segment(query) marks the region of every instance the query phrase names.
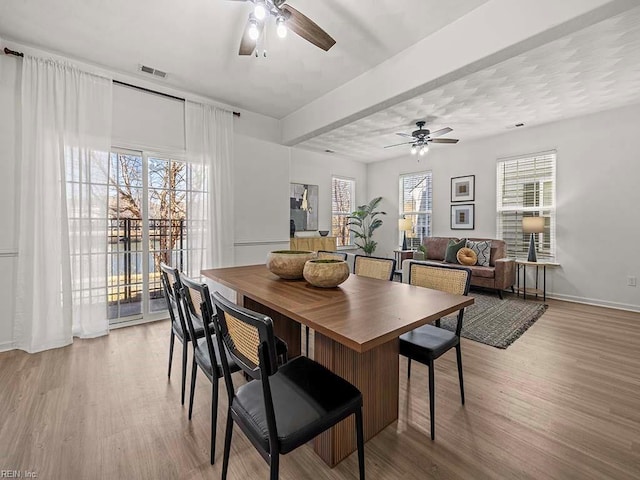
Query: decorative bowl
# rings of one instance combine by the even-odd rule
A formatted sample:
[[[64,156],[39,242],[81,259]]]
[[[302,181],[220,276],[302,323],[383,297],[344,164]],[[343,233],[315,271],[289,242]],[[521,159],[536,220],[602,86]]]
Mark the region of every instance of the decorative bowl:
[[[303,278],[303,271],[305,262],[316,257],[315,253],[310,251],[292,250],[280,250],[270,252],[267,257],[266,266],[269,271],[281,278],[286,279],[299,279]]]
[[[319,230],[319,232],[320,236],[324,237],[328,235],[329,231],[330,230]]]
[[[305,280],[314,287],[329,288],[336,287],[342,283],[348,278],[350,273],[348,265],[346,261],[333,259],[313,259],[307,261],[304,266],[303,273]]]

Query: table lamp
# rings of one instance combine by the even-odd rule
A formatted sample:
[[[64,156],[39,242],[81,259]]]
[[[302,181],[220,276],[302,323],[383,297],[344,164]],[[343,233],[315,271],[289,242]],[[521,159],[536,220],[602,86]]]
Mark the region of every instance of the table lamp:
[[[402,250],[407,250],[406,233],[407,231],[411,231],[413,229],[413,225],[411,219],[403,218],[402,218],[398,220],[399,230],[403,232],[403,239]]]
[[[543,233],[545,228],[545,218],[543,217],[533,216],[535,217],[523,217],[522,222],[522,228],[524,233],[529,233],[531,234],[530,238],[528,256],[528,262],[537,262],[536,248],[535,243],[535,234]]]

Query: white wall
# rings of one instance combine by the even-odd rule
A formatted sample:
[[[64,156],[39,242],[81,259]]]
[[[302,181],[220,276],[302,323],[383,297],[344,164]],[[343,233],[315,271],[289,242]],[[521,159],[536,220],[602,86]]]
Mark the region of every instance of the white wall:
[[[16,185],[18,178],[16,156],[19,149],[18,124],[20,123],[19,106],[20,80],[20,60],[14,57],[0,54],[0,172],[2,172],[3,184],[0,193],[0,260],[0,306],[0,351],[9,347],[13,334],[13,324],[11,312],[13,311],[13,287],[15,280],[15,273],[17,250],[16,227],[15,229],[17,196]]]
[[[290,181],[296,183],[319,185],[318,225],[320,230],[330,230],[331,224],[331,182],[332,176],[355,179],[355,186],[356,205],[367,203],[366,178],[367,168],[366,164],[333,154],[312,152],[294,147],[291,151],[291,160]]]
[[[638,126],[640,122],[640,104],[545,125],[517,130],[477,141],[461,142],[454,146],[435,146],[420,163],[411,155],[369,165],[368,173],[369,196],[381,195],[385,198],[383,207],[394,214],[380,229],[378,237],[380,244],[378,253],[389,255],[397,246],[398,174],[429,169],[433,172],[434,193],[433,206],[433,231],[436,236],[468,236],[494,238],[496,234],[496,159],[504,157],[557,149],[557,261],[562,264],[558,270],[549,270],[547,289],[556,298],[606,305],[640,311],[640,287],[627,287],[627,275],[640,277],[640,256],[632,254],[635,242],[640,236],[640,187],[640,157],[638,146]],[[475,231],[452,231],[449,227],[451,177],[475,174]]]
[[[268,251],[288,248],[289,242],[289,174],[290,148],[242,135],[235,134],[234,143],[235,156],[234,154],[235,226],[235,263],[240,265],[264,263]]]

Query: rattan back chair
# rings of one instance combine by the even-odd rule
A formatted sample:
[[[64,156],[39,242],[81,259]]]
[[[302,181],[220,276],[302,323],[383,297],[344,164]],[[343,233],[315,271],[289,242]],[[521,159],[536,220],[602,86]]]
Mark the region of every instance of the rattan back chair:
[[[384,280],[392,280],[395,271],[396,261],[392,259],[359,255],[356,255],[354,261],[354,273],[357,275]]]
[[[204,329],[202,325],[198,324],[194,330],[193,337],[187,326],[182,303],[179,298],[180,293],[182,289],[182,284],[180,274],[178,270],[162,262],[160,264],[161,274],[161,278],[168,309],[171,321],[171,326],[168,367],[168,376],[170,379],[175,339],[177,337],[183,345],[182,352],[182,368],[181,401],[184,406],[185,396],[186,376],[188,345],[192,340],[192,338],[198,339],[204,337]]]
[[[194,343],[194,353],[192,367],[188,417],[191,421],[198,367],[212,383],[211,428],[210,463],[214,465],[215,457],[215,449],[219,380],[223,375],[221,360],[227,358],[226,352],[219,350],[219,345],[215,338],[215,331],[212,323],[215,317],[208,286],[188,278],[182,277],[182,296],[185,312],[185,319],[190,332],[195,333],[196,325],[203,325],[204,331],[204,336]],[[233,361],[229,360],[226,366],[233,372],[238,371],[239,367]]]
[[[331,259],[347,261],[347,253],[344,252],[332,251],[319,250],[317,253],[317,258],[320,259]]]
[[[458,313],[455,332],[439,328],[440,321],[436,321],[436,326],[430,325],[424,325],[400,336],[400,354],[408,358],[408,378],[410,378],[411,370],[411,361],[415,360],[429,367],[429,390],[431,435],[432,441],[435,437],[435,421],[434,360],[452,348],[456,349],[457,364],[461,397],[461,403],[465,404],[460,338],[463,321],[464,309],[461,309]],[[457,295],[468,295],[470,286],[471,270],[466,267],[410,261],[409,270],[409,284],[434,289]]]
[[[222,479],[226,480],[234,421],[270,466],[270,480],[276,480],[279,476],[279,455],[291,452],[347,417],[355,414],[360,479],[364,480],[364,451],[362,409],[362,395],[358,389],[323,366],[304,356],[300,356],[279,367],[277,356],[272,320],[268,316],[237,306],[215,291],[213,297],[217,312],[216,328],[219,350],[227,349],[232,360],[253,380],[235,389],[228,361],[224,356],[222,362],[227,390],[229,397],[222,472]]]

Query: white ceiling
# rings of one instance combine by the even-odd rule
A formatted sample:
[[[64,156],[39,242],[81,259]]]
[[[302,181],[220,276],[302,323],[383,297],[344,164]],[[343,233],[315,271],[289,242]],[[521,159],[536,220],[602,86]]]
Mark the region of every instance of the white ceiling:
[[[0,5],[0,37],[105,66],[118,71],[138,75],[138,65],[143,64],[168,72],[166,84],[232,105],[277,118],[281,118],[370,69],[486,2],[486,0],[290,0],[291,5],[312,19],[338,42],[328,53],[291,34],[284,40],[276,38],[274,28],[267,31],[268,58],[242,57],[237,55],[241,35],[252,7],[250,3],[225,0],[108,0],[1,0]]]
[[[287,0],[294,7],[310,17],[338,41],[328,53],[291,34],[284,41],[275,36],[274,27],[267,31],[268,58],[238,57],[239,41],[252,5],[247,2],[223,0],[191,0],[184,2],[161,0],[112,1],[84,0],[1,0],[0,5],[0,37],[55,52],[149,80],[155,79],[137,71],[139,63],[169,72],[163,84],[276,118],[295,118],[308,105],[324,101],[324,95],[366,77],[372,69],[390,66],[389,78],[394,78],[393,59],[422,51],[421,39],[428,44],[442,31],[454,27],[466,33],[459,19],[468,13],[466,25],[477,23],[475,13],[499,11],[515,5],[501,0]],[[590,5],[611,3],[623,13],[463,77],[397,103],[389,101],[367,117],[344,115],[344,125],[296,144],[303,148],[319,151],[328,150],[366,162],[409,154],[409,146],[385,149],[384,146],[403,142],[396,132],[412,132],[416,120],[425,119],[431,131],[448,126],[455,130],[446,136],[464,141],[500,133],[520,122],[530,126],[640,102],[640,8],[634,0],[588,0]],[[472,50],[473,35],[458,35],[465,50]],[[423,65],[432,58],[428,51],[415,57]],[[453,145],[434,145],[430,148],[457,148]],[[486,36],[492,25],[482,25]],[[323,110],[332,109],[329,101]]]
[[[410,132],[415,129],[414,121],[424,119],[428,121],[427,128],[435,130],[448,126],[455,130],[444,137],[458,138],[463,142],[471,139],[503,132],[522,121],[526,127],[640,102],[640,8],[635,8],[560,39],[448,84],[301,143],[299,147],[321,151],[329,150],[367,162],[409,154],[410,145],[384,149],[385,145],[401,143],[403,139],[395,132]],[[434,145],[430,148],[456,148],[456,145]]]

